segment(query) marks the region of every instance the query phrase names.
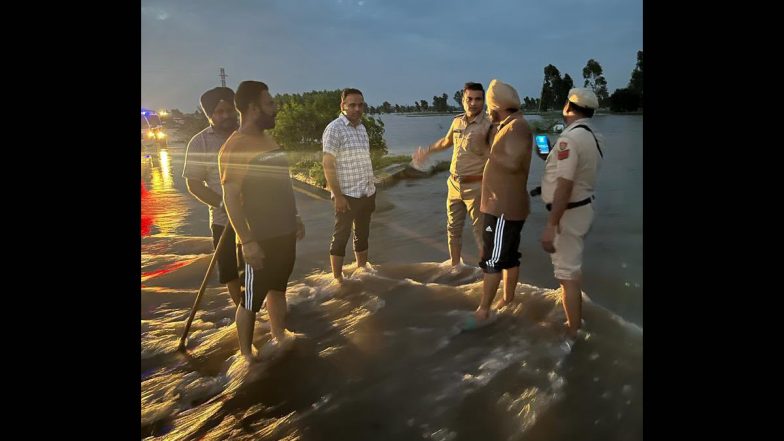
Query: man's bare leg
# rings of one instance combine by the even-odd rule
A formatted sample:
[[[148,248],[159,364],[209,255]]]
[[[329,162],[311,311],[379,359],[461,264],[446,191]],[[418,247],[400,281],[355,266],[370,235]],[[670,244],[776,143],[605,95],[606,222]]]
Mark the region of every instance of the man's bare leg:
[[[497,308],[501,308],[509,304],[511,304],[514,299],[516,289],[519,277],[519,266],[509,268],[503,270],[504,293],[503,297],[497,305]]]
[[[334,278],[340,282],[344,281],[343,280],[343,276],[342,272],[343,262],[344,256],[338,256],[330,255],[331,266]]]
[[[362,267],[364,267],[367,262],[368,252],[370,250],[363,250],[365,251],[357,252],[355,250],[355,255],[357,264],[357,268]]]
[[[499,285],[502,278],[502,272],[498,272],[496,273],[485,273],[483,281],[483,292],[479,307],[475,312],[475,316],[478,321],[486,320],[489,316],[490,308],[497,291]]]
[[[460,263],[461,255],[461,248],[462,248],[460,243],[449,243],[449,252],[451,260],[451,265],[454,266],[458,265]]]
[[[240,306],[236,309],[235,318],[235,322],[237,330],[240,353],[250,362],[256,361],[256,358],[252,348],[253,335],[255,323],[255,312],[244,307]]]
[[[241,301],[242,296],[240,279],[236,277],[236,279],[229,281],[226,285],[232,300],[234,302],[235,306],[239,306]]]
[[[285,337],[285,327],[287,308],[285,292],[270,290],[267,294],[266,299],[267,309],[270,321],[270,330],[272,337],[281,342]]]
[[[567,337],[574,339],[577,337],[577,332],[580,328],[581,324],[582,308],[581,287],[580,279],[576,280],[559,280],[562,290],[562,301],[567,320]]]

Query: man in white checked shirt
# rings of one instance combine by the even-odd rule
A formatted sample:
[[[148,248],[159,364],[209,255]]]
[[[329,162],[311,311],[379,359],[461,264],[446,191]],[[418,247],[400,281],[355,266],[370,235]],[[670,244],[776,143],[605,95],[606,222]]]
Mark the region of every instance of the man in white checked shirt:
[[[341,92],[341,115],[326,126],[322,139],[324,173],[335,204],[335,225],[330,250],[330,260],[334,278],[342,283],[343,279],[342,269],[346,245],[353,226],[354,237],[353,246],[358,268],[366,265],[368,253],[368,242],[371,214],[375,209],[375,193],[374,176],[371,163],[368,134],[361,120],[364,109],[364,99],[360,90],[348,88]]]

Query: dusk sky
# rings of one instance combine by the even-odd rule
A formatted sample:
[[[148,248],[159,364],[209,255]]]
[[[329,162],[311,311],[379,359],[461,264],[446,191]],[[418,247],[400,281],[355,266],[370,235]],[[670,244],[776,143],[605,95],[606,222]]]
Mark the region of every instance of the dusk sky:
[[[379,105],[384,101],[408,106],[423,98],[432,104],[432,96],[447,93],[449,105],[456,105],[452,98],[467,80],[480,82],[486,87],[494,77],[513,85],[522,97],[540,97],[545,65],[554,64],[563,75],[569,73],[577,87],[583,85],[582,69],[591,57],[602,65],[609,92],[626,86],[635,66],[637,50],[642,50],[642,0],[495,0],[481,1],[453,0],[142,0],[141,105],[150,109],[177,108],[187,113],[197,109],[199,96],[207,89],[220,85],[219,68],[226,68],[227,86],[235,89],[242,80],[259,80],[268,84],[272,94],[355,87],[362,90],[368,105]]]

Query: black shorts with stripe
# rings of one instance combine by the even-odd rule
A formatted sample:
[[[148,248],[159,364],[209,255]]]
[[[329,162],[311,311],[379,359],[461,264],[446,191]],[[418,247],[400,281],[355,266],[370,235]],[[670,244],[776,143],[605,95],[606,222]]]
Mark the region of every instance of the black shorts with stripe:
[[[241,305],[246,309],[256,312],[260,310],[268,291],[273,290],[285,293],[289,278],[292,272],[295,261],[296,251],[296,234],[292,233],[258,242],[264,253],[263,268],[259,270],[254,269],[246,263],[245,272],[245,290]]]
[[[499,217],[482,212],[483,221],[482,232],[482,239],[483,245],[479,265],[485,273],[496,273],[506,269],[519,266],[521,254],[518,250],[520,242],[520,236],[525,220],[514,221],[506,220],[503,214]]]

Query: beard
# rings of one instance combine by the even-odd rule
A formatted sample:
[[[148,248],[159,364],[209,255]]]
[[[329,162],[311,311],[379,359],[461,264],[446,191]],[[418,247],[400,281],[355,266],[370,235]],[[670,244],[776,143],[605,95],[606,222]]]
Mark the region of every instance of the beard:
[[[216,125],[218,129],[225,132],[232,132],[236,130],[239,126],[238,120],[235,118],[227,118]]]
[[[270,115],[262,114],[254,120],[255,125],[261,130],[271,129],[275,127],[275,115]]]

